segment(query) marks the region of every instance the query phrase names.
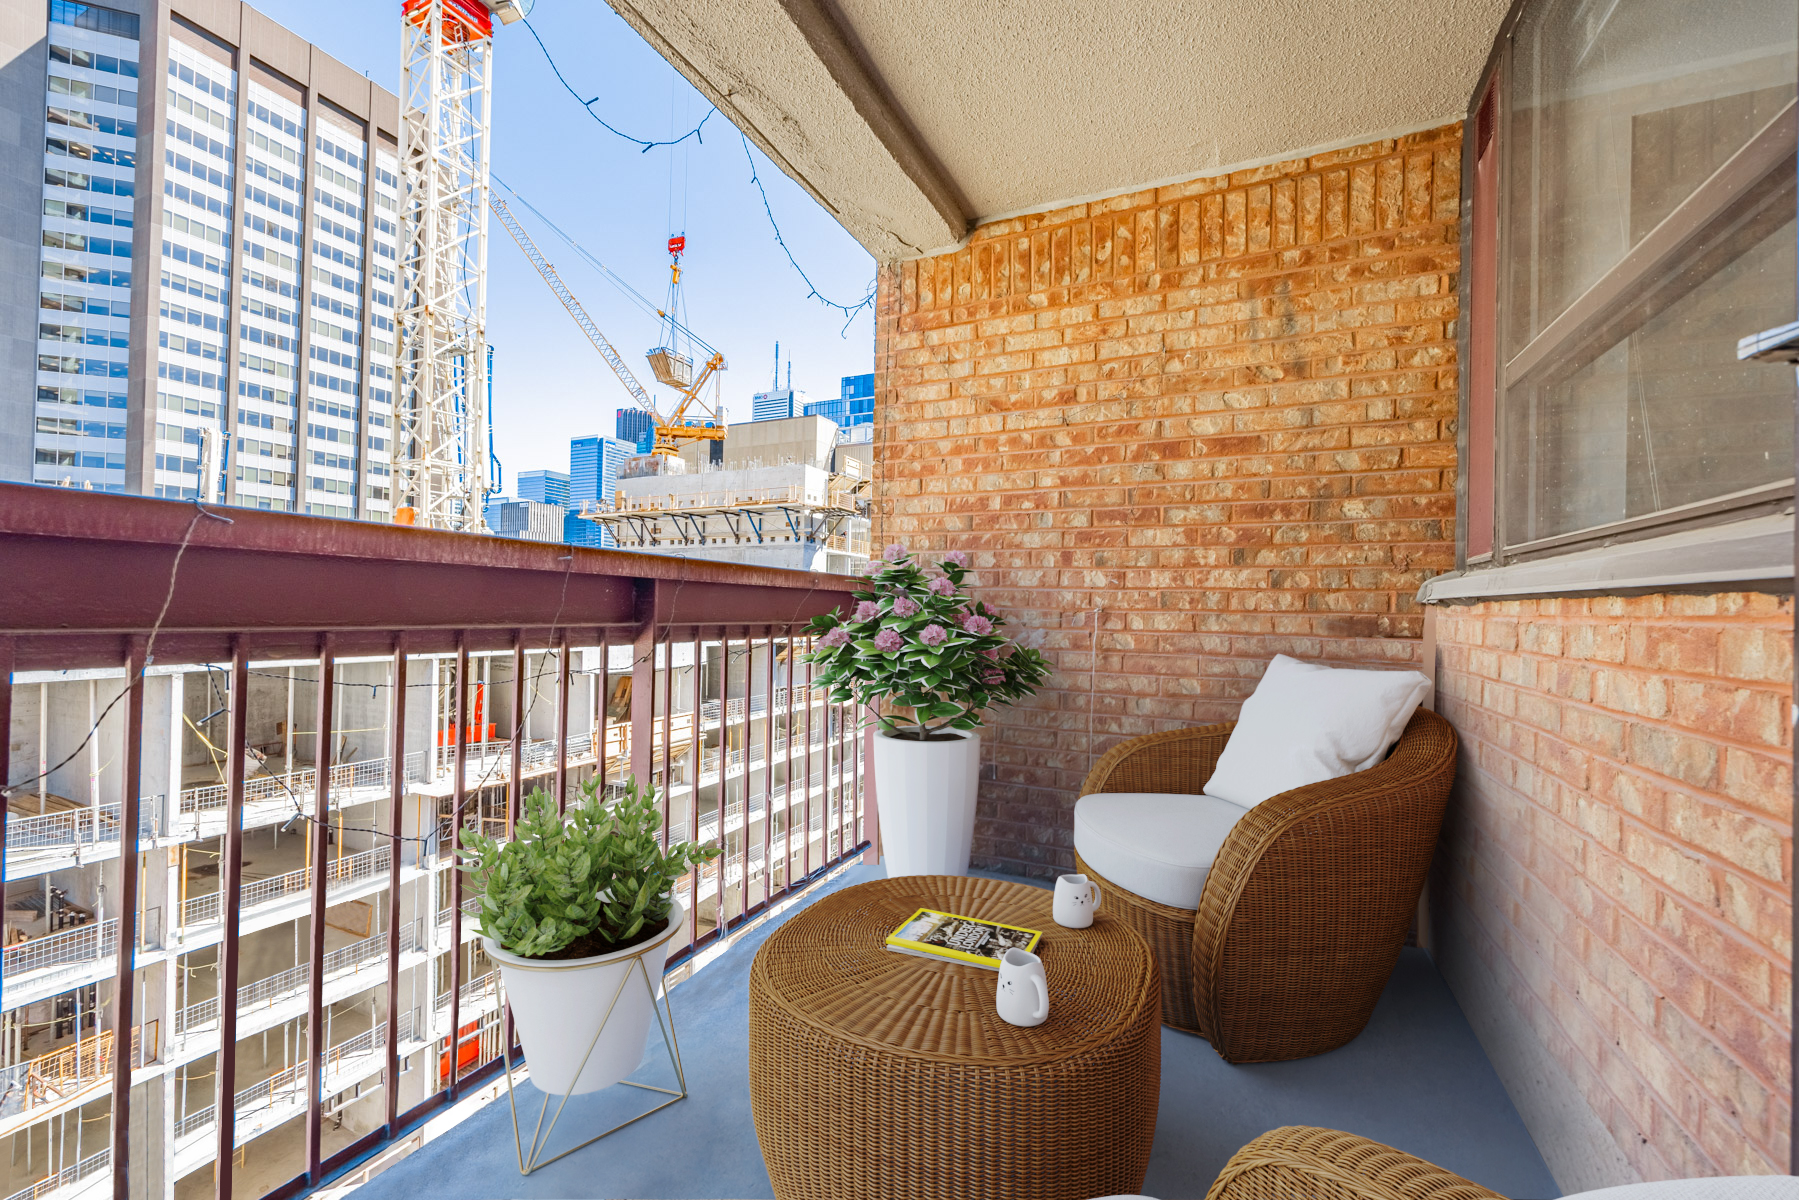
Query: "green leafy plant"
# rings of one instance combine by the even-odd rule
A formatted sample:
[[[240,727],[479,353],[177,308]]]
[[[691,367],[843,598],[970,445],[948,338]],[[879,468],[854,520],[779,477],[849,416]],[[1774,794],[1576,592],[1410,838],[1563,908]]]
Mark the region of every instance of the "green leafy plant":
[[[502,842],[469,828],[461,831],[461,849],[473,860],[460,866],[480,893],[480,928],[504,949],[521,957],[564,959],[600,955],[649,939],[668,925],[671,885],[697,864],[717,859],[722,849],[681,842],[663,850],[656,839],[663,823],[653,787],[640,790],[635,778],[629,778],[622,797],[610,806],[600,800],[598,780],[582,784],[583,798],[562,815],[548,791],[534,790],[526,799],[514,839]]]
[[[833,701],[869,706],[888,735],[925,741],[942,729],[970,730],[980,727],[982,710],[995,703],[1012,702],[1031,695],[1052,671],[1043,655],[1000,632],[1007,622],[965,591],[966,555],[952,551],[932,567],[917,560],[901,545],[888,546],[865,591],[854,592],[857,608],[813,618],[808,629],[820,637],[808,659],[822,668],[813,685],[828,690]]]

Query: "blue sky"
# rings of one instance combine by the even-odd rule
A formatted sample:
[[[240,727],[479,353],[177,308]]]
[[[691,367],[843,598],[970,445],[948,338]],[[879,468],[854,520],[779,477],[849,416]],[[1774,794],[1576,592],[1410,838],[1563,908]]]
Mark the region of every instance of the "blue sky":
[[[736,129],[720,114],[707,121],[703,143],[641,152],[597,125],[557,82],[527,28],[518,23],[495,31],[493,171],[637,289],[660,304],[667,288],[666,238],[685,227],[684,281],[689,328],[726,354],[723,399],[732,420],[748,419],[750,393],[769,386],[777,338],[784,364],[792,358],[794,384],[818,397],[836,395],[840,376],[873,370],[872,316],[865,310],[843,332],[844,318],[814,301],[776,244]],[[613,430],[615,411],[628,403],[626,393],[496,220],[490,227],[489,339],[495,347],[495,442],[510,493],[519,470],[567,469],[569,438]],[[584,0],[539,0],[529,18],[582,98],[599,96],[593,110],[623,131],[652,141],[693,128],[710,106],[605,4]],[[378,82],[397,91],[399,66],[399,0],[252,0],[257,9]],[[875,262],[806,193],[752,149],[774,213],[795,256],[824,294],[848,304],[860,300],[874,276]],[[658,326],[524,212],[520,219],[642,381],[657,392],[641,354],[658,341]]]

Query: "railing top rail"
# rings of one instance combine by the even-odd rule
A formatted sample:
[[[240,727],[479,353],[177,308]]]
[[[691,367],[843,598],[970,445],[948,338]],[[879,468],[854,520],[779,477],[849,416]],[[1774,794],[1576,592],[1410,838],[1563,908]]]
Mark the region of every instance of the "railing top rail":
[[[648,620],[677,630],[718,626],[792,625],[841,605],[860,584],[853,577],[454,533],[232,507],[229,522],[205,519],[187,502],[0,482],[0,557],[13,568],[0,574],[0,632],[20,635],[16,670],[114,665],[123,658],[120,637],[151,629],[168,588],[174,549],[188,543],[156,648],[158,663],[223,661],[234,633],[248,634],[258,656],[295,657],[316,653],[319,632],[337,632],[339,655],[384,653],[395,630],[407,630],[409,646],[421,652],[453,649],[459,630],[471,650],[508,648],[515,629],[540,643],[554,624],[577,640],[606,628],[634,628]]]

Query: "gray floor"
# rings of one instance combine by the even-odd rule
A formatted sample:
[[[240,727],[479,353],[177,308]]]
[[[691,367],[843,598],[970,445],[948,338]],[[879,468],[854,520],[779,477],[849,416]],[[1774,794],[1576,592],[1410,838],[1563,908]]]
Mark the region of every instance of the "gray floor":
[[[1519,1200],[1560,1196],[1559,1191],[1446,985],[1422,950],[1407,950],[1368,1027],[1356,1041],[1332,1053],[1301,1061],[1243,1067],[1227,1065],[1199,1038],[1164,1029],[1161,1105],[1145,1192],[1162,1200],[1203,1198],[1216,1173],[1239,1146],[1270,1128],[1296,1123],[1342,1129],[1392,1144]],[[503,1099],[367,1183],[357,1200],[412,1200],[416,1197],[604,1197],[622,1200],[748,1200],[773,1196],[748,1110],[746,990],[749,965],[770,924],[672,992],[690,1098],[528,1177],[518,1175],[508,1110]],[[569,1132],[568,1144],[641,1109],[646,1092],[618,1088],[571,1102],[557,1133]],[[633,1078],[659,1084],[672,1077],[664,1059]],[[832,888],[880,876],[879,868],[856,867]],[[536,1114],[538,1095],[525,1087],[520,1094],[520,1113]]]

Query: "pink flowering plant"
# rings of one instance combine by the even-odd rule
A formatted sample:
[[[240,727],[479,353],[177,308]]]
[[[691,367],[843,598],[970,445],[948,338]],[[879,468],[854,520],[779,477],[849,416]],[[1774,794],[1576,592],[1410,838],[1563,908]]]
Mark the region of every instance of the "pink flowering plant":
[[[834,702],[867,705],[890,736],[922,740],[943,729],[970,730],[980,727],[982,711],[994,703],[1009,703],[1032,694],[1052,670],[1039,650],[1024,647],[1001,632],[1005,620],[966,592],[967,556],[954,550],[932,565],[915,558],[901,545],[890,545],[883,554],[864,591],[855,592],[856,608],[813,618],[808,630],[818,637],[810,661],[823,668],[814,685],[828,690]]]

